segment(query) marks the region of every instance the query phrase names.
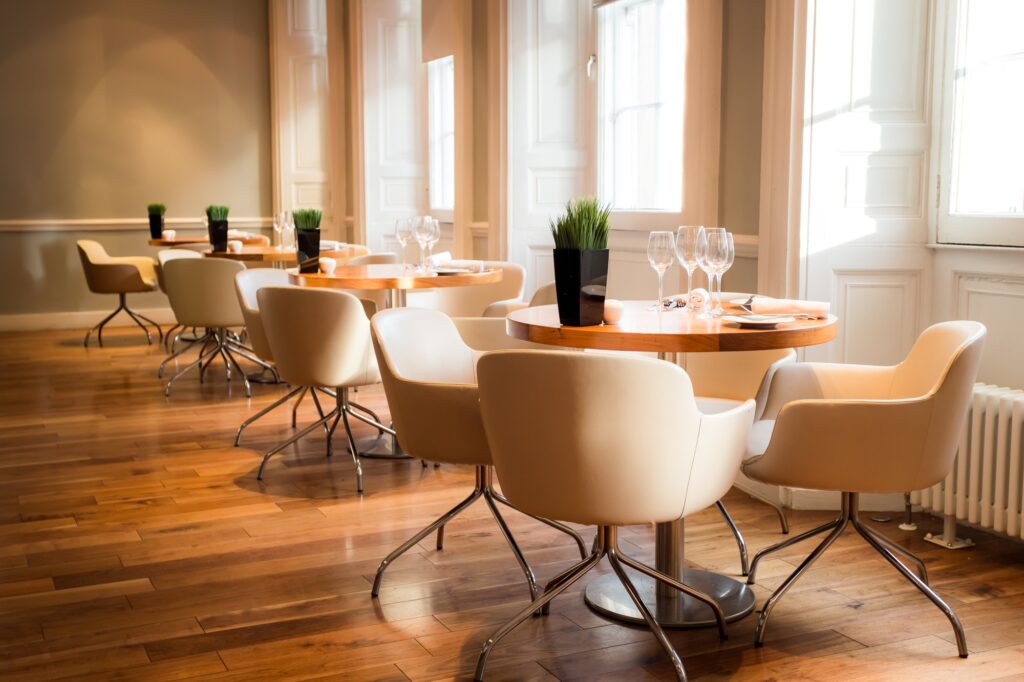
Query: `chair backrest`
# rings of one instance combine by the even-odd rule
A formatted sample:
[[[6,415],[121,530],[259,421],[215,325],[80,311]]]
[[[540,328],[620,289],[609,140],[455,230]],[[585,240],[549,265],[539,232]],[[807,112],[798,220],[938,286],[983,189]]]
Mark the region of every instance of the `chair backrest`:
[[[257,293],[259,289],[268,286],[289,286],[288,271],[270,268],[251,268],[237,272],[234,279],[236,293],[243,316],[250,344],[258,357],[268,361],[273,361],[273,354],[266,336],[258,304]]]
[[[284,381],[297,386],[316,386],[346,388],[373,384],[380,380],[370,337],[369,323],[359,300],[347,293],[326,289],[314,289],[292,286],[267,286],[257,290],[258,308],[277,370]]]
[[[380,252],[376,253],[352,257],[345,262],[346,266],[356,266],[378,264],[398,264],[398,254],[390,252]]]
[[[169,261],[163,266],[164,281],[169,301],[178,323],[188,327],[231,328],[244,326],[244,320],[235,291],[234,276],[245,268],[243,264],[232,260],[217,258],[182,258]]]
[[[555,285],[554,283],[549,283],[538,288],[532,296],[528,307],[536,307],[546,305],[552,305],[557,304],[557,299]]]
[[[474,350],[480,352],[516,349],[552,350],[556,348],[517,339],[508,335],[506,331],[506,322],[504,318],[490,317],[464,317],[451,319],[464,343]]]
[[[785,363],[795,362],[796,354],[793,349],[776,349],[774,350],[727,352],[686,353],[683,365],[693,384],[695,394],[702,397],[735,400],[755,399],[756,403],[755,419],[759,419],[765,407],[770,382],[776,370]]]
[[[481,410],[494,463],[505,494],[522,511],[543,517],[589,524],[621,525],[674,520],[684,512],[701,420],[689,379],[680,367],[650,358],[544,351],[502,351],[483,355],[478,364]]]
[[[172,249],[164,249],[158,252],[157,257],[158,263],[160,267],[157,268],[158,281],[160,289],[166,294],[163,273],[163,265],[169,261],[184,258],[190,258],[194,259],[203,257],[200,253],[192,250],[171,248]]]
[[[89,291],[102,294],[134,292],[150,290],[154,269],[151,258],[112,258],[101,244],[93,240],[77,240],[76,244]],[[145,267],[149,281],[144,277],[140,267]]]
[[[451,318],[437,311],[411,308],[380,311],[371,321],[374,345],[392,419],[404,448],[413,455],[434,461],[468,464],[490,464],[490,456],[480,417],[475,372],[476,359],[479,354],[465,344]]]
[[[108,293],[108,287],[99,271],[95,266],[101,264],[110,257],[101,244],[93,240],[78,240],[76,244],[85,277],[90,290],[97,293]]]
[[[500,301],[521,299],[525,280],[525,269],[517,263],[498,261],[484,261],[485,267],[500,268],[503,272],[502,279],[496,283],[458,287],[449,287],[436,290],[432,305],[437,309],[453,317],[476,317],[481,315],[488,305]]]

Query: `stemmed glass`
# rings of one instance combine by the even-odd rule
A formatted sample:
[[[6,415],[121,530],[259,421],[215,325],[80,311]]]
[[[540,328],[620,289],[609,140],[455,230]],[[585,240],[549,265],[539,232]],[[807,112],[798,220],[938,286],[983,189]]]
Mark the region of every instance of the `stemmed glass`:
[[[686,271],[687,277],[686,312],[693,312],[689,305],[690,294],[692,290],[692,275],[699,266],[699,260],[698,255],[701,248],[706,249],[706,235],[703,226],[680,226],[677,230],[675,243],[676,255],[680,264]]]
[[[433,225],[433,219],[429,216],[416,216],[413,220],[413,235],[420,248],[420,265],[418,269],[422,272],[427,272],[429,264],[427,258],[428,246],[432,237]]]
[[[725,259],[716,272],[718,286],[717,287],[717,299],[714,312],[714,316],[720,316],[724,314],[721,298],[722,296],[722,279],[724,274],[730,269],[734,262],[735,256],[735,250],[733,233],[725,232],[726,240],[726,250]]]
[[[282,212],[274,214],[272,223],[274,240],[274,245],[277,250],[283,250],[283,234],[284,224],[286,221],[286,214]]]
[[[431,226],[430,236],[427,243],[427,259],[429,265],[433,265],[432,258],[432,252],[435,245],[440,239],[441,233],[439,220],[435,218],[430,218]]]
[[[675,242],[673,233],[669,231],[652,231],[649,236],[647,253],[649,263],[658,275],[658,297],[656,303],[656,308],[660,314],[663,309],[663,284],[664,274],[675,260]]]
[[[401,263],[404,270],[406,264],[405,257],[405,251],[406,247],[413,239],[413,218],[402,218],[395,221],[395,236],[401,247]]]
[[[724,265],[727,259],[728,245],[727,234],[724,228],[705,228],[707,245],[700,263],[700,267],[706,274],[712,295],[712,300],[708,302],[708,307],[701,317],[716,317],[721,314],[720,308],[716,309],[714,293],[717,274]]]

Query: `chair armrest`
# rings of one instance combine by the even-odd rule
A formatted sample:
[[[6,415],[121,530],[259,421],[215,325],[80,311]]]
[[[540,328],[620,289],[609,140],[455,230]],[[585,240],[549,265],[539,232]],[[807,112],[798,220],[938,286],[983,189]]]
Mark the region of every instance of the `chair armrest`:
[[[479,392],[476,385],[417,382],[398,380],[396,384],[391,384],[388,396],[396,431],[403,446],[411,455],[433,461],[461,464],[490,464],[490,454],[479,410]]]
[[[797,400],[816,399],[835,400],[852,399],[875,400],[888,399],[895,370],[894,366],[880,366],[815,363],[786,363],[776,368],[772,377],[764,409],[759,419],[775,419],[786,404]]]
[[[527,303],[523,301],[515,299],[495,302],[488,305],[483,312],[482,317],[494,317],[503,318],[512,312],[528,307]]]
[[[920,470],[925,452],[934,447],[929,441],[929,425],[935,400],[929,396],[922,398],[891,400],[799,400],[788,403],[779,413],[765,454],[751,458],[743,464],[743,473],[756,480],[777,485],[824,490],[859,492],[899,492],[919,489],[933,484],[945,475],[955,453],[951,451],[939,457],[928,455],[936,471]],[[961,424],[949,425],[959,429]]]
[[[133,266],[138,269],[139,273],[143,280],[148,285],[153,285],[157,284],[156,264],[153,259],[146,257],[111,257],[101,265],[128,265]]]
[[[754,417],[756,405],[753,399],[741,403],[729,410],[712,414],[704,414],[701,418],[695,456],[684,506],[683,515],[698,511],[712,505],[725,494],[733,484],[745,454],[748,436]]]

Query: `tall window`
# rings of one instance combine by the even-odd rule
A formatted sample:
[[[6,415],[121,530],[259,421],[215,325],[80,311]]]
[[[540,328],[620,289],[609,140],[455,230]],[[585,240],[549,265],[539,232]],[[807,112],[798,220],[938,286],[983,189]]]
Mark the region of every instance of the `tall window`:
[[[959,0],[952,9],[947,28],[946,67],[941,81],[943,98],[942,155],[940,160],[938,235],[940,242],[1024,246],[1024,30],[1024,3],[1019,0]]]
[[[454,207],[455,176],[454,161],[454,107],[454,56],[450,56],[428,62],[428,146],[429,168],[429,201],[432,214],[444,220],[451,221]]]
[[[683,33],[685,29],[684,0],[621,0],[598,10],[598,182],[600,197],[617,211],[655,211],[678,212],[682,209],[682,153],[684,72]]]

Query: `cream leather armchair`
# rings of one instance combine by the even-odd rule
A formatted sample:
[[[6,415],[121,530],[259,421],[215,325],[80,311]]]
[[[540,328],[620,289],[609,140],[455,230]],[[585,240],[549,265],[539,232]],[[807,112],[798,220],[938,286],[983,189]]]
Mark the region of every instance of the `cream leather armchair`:
[[[528,307],[535,307],[545,305],[553,305],[557,303],[556,292],[554,283],[549,283],[538,288],[531,298],[529,302],[519,301],[503,301],[491,304],[484,310],[483,317],[497,317],[504,318],[510,313]]]
[[[194,347],[199,346],[198,357],[170,379],[165,386],[165,395],[170,396],[173,383],[193,369],[198,367],[200,383],[204,381],[205,373],[213,361],[219,357],[223,360],[227,379],[231,380],[233,367],[242,379],[246,396],[251,396],[251,385],[236,357],[243,357],[258,364],[263,364],[252,354],[251,349],[241,343],[230,330],[244,327],[245,322],[234,291],[234,276],[245,268],[242,263],[225,259],[209,258],[188,259],[182,258],[169,261],[163,267],[164,281],[171,307],[179,324],[185,327],[203,328],[205,332],[173,353],[161,363],[157,376],[162,376],[165,365]]]
[[[390,305],[389,297],[392,293],[388,290],[369,290],[348,289],[344,290],[354,295],[362,301],[368,317],[372,317],[377,311],[387,309]],[[344,266],[383,265],[391,265],[399,263],[397,254],[390,252],[381,252],[379,253],[368,253],[353,257],[344,262]]]
[[[164,265],[172,260],[184,258],[200,258],[203,256],[198,252],[185,249],[163,249],[158,252],[157,257],[158,264],[157,273],[158,281],[160,290],[166,295],[167,290],[164,282],[163,271]],[[176,320],[175,323],[165,334],[165,342],[167,350],[170,353],[174,351],[176,343],[180,335],[173,333],[182,326]],[[158,372],[158,376],[162,376],[162,372]]]
[[[552,580],[543,593],[486,641],[479,657],[475,679],[483,679],[488,656],[497,642],[606,558],[674,666],[679,680],[685,679],[683,663],[637,591],[623,566],[642,572],[707,604],[715,613],[722,637],[725,633],[724,615],[714,599],[620,552],[616,535],[618,526],[675,521],[714,504],[731,486],[744,453],[744,442],[753,418],[754,402],[749,400],[727,411],[705,416],[699,412],[687,374],[677,366],[651,358],[547,351],[502,351],[485,354],[478,363],[481,413],[497,474],[511,503],[528,514],[599,527],[593,553]]]
[[[282,380],[296,387],[306,387],[318,408],[321,418],[265,453],[256,478],[261,481],[269,458],[321,426],[327,431],[327,456],[333,455],[332,438],[339,421],[343,421],[356,474],[357,492],[363,492],[363,475],[358,451],[349,420],[350,415],[379,428],[383,427],[354,411],[349,399],[349,389],[379,383],[381,377],[371,343],[369,323],[360,301],[350,294],[339,291],[288,286],[284,287],[267,286],[257,290],[258,305],[273,358]],[[320,389],[332,389],[336,404],[334,411],[324,412],[316,392]]]
[[[87,348],[91,334],[96,331],[99,345],[103,347],[102,334],[104,327],[122,310],[145,332],[148,344],[152,342],[151,335],[144,322],[157,328],[159,340],[163,341],[163,331],[157,323],[127,306],[126,297],[128,293],[141,293],[155,291],[159,285],[155,262],[149,257],[115,257],[109,256],[102,245],[92,240],[78,240],[76,243],[88,287],[95,294],[117,294],[119,298],[118,307],[100,322],[89,330],[83,339],[83,345]]]
[[[470,286],[441,288],[427,291],[410,291],[408,297],[408,306],[438,310],[452,317],[505,316],[500,311],[502,303],[521,303],[525,278],[525,269],[519,264],[503,261],[482,261],[486,268],[500,268],[503,272],[502,279],[495,283]],[[486,312],[493,307],[492,312]]]
[[[374,344],[395,429],[404,449],[414,456],[435,462],[472,465],[476,471],[476,484],[468,497],[388,555],[379,566],[372,589],[372,597],[378,596],[385,570],[395,560],[430,534],[437,532],[437,549],[443,549],[444,525],[478,499],[483,498],[515,556],[526,578],[532,598],[539,594],[533,572],[500,513],[497,503],[509,504],[503,495],[494,489],[490,453],[480,417],[475,364],[480,353],[463,342],[455,322],[443,313],[426,309],[404,308],[379,312],[371,322]],[[573,537],[583,556],[587,548],[578,533],[568,527],[541,517],[534,517]],[[498,340],[493,331],[487,335],[491,344]],[[503,325],[503,320],[487,320]]]
[[[958,321],[938,324],[924,330],[903,362],[890,367],[806,363],[783,366],[775,374],[761,419],[753,426],[743,473],[754,480],[777,485],[840,492],[843,507],[835,520],[758,552],[751,565],[748,583],[754,583],[758,563],[769,554],[829,530],[829,534],[774,592],[761,611],[754,642],[762,646],[771,611],[790,587],[850,525],[880,554],[945,613],[954,630],[960,657],[968,656],[963,628],[954,611],[929,586],[924,564],[906,550],[859,522],[858,505],[860,493],[892,493],[927,488],[944,479],[951,467],[978,370],[986,329],[978,322]],[[917,576],[895,553],[916,567]]]

